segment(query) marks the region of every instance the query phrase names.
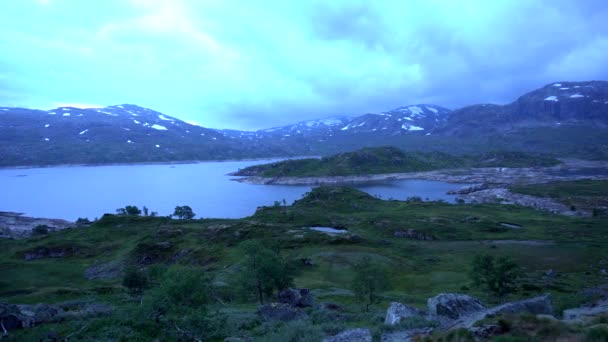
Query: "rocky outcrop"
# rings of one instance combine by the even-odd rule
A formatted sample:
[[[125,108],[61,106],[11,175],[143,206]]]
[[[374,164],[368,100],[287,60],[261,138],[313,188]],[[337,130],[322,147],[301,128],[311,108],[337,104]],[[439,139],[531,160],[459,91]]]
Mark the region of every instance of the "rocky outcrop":
[[[454,195],[461,195],[468,194],[479,191],[488,189],[489,185],[487,183],[484,183],[480,184],[475,184],[461,188],[457,190],[452,190],[447,192],[447,194]]]
[[[470,313],[469,315],[465,315],[445,326],[449,329],[467,328],[468,329],[474,326],[474,324],[486,318],[504,314],[517,314],[528,313],[538,315],[553,315],[552,298],[550,294],[545,294],[540,296],[518,301],[506,303],[495,307]]]
[[[488,310],[491,315],[508,314],[517,314],[526,312],[527,313],[534,314],[553,315],[552,297],[549,293],[544,295],[532,298],[508,303],[492,308]]]
[[[76,227],[76,223],[58,219],[36,218],[24,216],[20,213],[8,212],[0,212],[0,229],[0,237],[13,238],[22,238],[29,237],[31,234],[33,229],[39,226],[46,226],[50,231]]]
[[[123,263],[115,261],[111,261],[109,262],[94,265],[87,268],[84,273],[85,278],[90,280],[105,279],[114,279],[119,278],[122,273],[123,269]]]
[[[393,236],[399,238],[404,238],[412,240],[435,240],[435,238],[433,235],[424,233],[425,232],[420,232],[413,229],[408,229],[404,231],[398,231],[394,232]]]
[[[563,311],[563,320],[584,320],[588,318],[608,313],[608,300],[602,300],[594,305],[590,306],[568,309]]]
[[[55,306],[45,304],[29,305],[17,305],[5,303],[0,303],[0,320],[5,329],[9,332],[13,330],[32,327],[42,323],[52,321],[55,316],[60,312],[59,308]]]
[[[352,329],[344,331],[334,336],[323,339],[323,342],[372,342],[372,336],[370,330],[362,328],[358,328],[356,329]]]
[[[486,306],[478,299],[464,294],[448,293],[443,293],[428,299],[427,302],[429,313],[434,316],[441,316],[452,320],[456,320],[462,317],[485,310]]]
[[[49,247],[43,246],[27,251],[23,252],[23,259],[26,261],[30,261],[39,259],[52,258],[59,258],[68,257],[73,255],[78,252],[79,252],[80,248],[76,246],[57,246]]]
[[[402,331],[392,332],[383,333],[381,337],[381,342],[408,342],[416,340],[416,341],[422,337],[428,336],[433,332],[433,328],[418,328],[414,329],[410,329]]]
[[[293,307],[310,307],[314,306],[314,298],[312,294],[309,289],[301,288],[289,288],[280,292],[278,297],[280,303],[288,304]]]
[[[266,304],[259,307],[258,312],[266,321],[283,321],[285,322],[302,318],[307,315],[300,309],[284,303],[269,303],[271,304]]]
[[[67,302],[55,305],[44,304],[26,305],[19,305],[4,303],[0,303],[0,320],[7,332],[18,329],[30,328],[45,323],[62,321],[72,319],[80,319],[110,314],[114,309],[110,306],[105,304],[90,302]]]
[[[396,302],[392,302],[389,307],[387,311],[384,323],[388,325],[393,325],[398,324],[401,320],[412,317],[423,317],[427,316],[427,313],[423,311],[413,307]]]

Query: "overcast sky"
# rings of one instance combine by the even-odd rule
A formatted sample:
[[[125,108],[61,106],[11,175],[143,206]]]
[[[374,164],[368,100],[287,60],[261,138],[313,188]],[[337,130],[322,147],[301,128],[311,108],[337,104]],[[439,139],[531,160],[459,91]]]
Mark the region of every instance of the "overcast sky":
[[[130,103],[154,109],[187,121],[195,121],[208,128],[260,129],[325,116],[385,111],[406,104],[431,103],[454,109],[472,103],[508,103],[524,93],[554,81],[608,79],[608,0],[506,0],[454,1],[446,0],[345,1],[161,0],[0,0],[0,106],[18,106],[48,109],[64,104],[96,106]]]

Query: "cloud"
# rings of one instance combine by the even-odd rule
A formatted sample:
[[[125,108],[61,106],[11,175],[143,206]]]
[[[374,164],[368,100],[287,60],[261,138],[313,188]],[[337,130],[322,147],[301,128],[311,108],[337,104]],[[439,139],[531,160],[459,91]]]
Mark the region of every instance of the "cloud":
[[[62,0],[38,10],[22,2],[10,3],[0,16],[8,29],[0,33],[0,45],[6,53],[0,56],[0,74],[9,75],[17,86],[1,84],[12,89],[0,91],[0,101],[8,99],[32,106],[59,102],[116,104],[135,103],[210,127],[256,129],[324,116],[382,111],[406,104],[431,103],[453,108],[479,102],[508,103],[524,92],[554,81],[608,78],[608,63],[605,56],[608,46],[608,6],[600,0],[535,2],[522,0],[405,1],[387,0],[374,2],[353,0],[290,2],[278,1],[251,2],[247,1],[143,0],[122,1],[114,0],[98,3]]]

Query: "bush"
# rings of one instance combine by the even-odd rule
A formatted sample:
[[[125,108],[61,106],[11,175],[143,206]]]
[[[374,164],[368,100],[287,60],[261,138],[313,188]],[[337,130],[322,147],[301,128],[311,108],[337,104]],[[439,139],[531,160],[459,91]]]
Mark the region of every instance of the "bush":
[[[135,295],[140,294],[147,288],[149,284],[149,280],[147,274],[143,271],[137,269],[133,267],[126,269],[123,277],[122,284],[131,294]]]
[[[604,324],[600,324],[593,326],[588,329],[585,334],[584,341],[587,342],[603,342],[608,341],[608,325]]]
[[[32,234],[35,235],[45,235],[49,233],[49,227],[46,225],[39,225],[32,229]]]

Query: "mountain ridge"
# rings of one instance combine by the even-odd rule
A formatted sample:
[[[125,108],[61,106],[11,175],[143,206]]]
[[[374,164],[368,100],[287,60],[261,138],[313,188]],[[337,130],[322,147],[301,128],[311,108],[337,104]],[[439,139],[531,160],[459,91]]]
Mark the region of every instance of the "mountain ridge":
[[[471,153],[480,150],[528,150],[573,154],[582,149],[603,157],[608,157],[608,133],[608,81],[568,82],[564,81],[551,83],[522,95],[512,102],[504,105],[478,104],[454,110],[431,104],[420,104],[399,107],[382,113],[369,113],[357,116],[336,116],[319,119],[301,121],[294,124],[254,131],[212,129],[191,124],[166,114],[134,105],[126,104],[97,108],[60,107],[50,110],[0,107],[0,166],[72,164],[94,164],[236,159],[309,155],[327,155],[367,147],[391,145],[407,150],[438,151],[457,153]]]

